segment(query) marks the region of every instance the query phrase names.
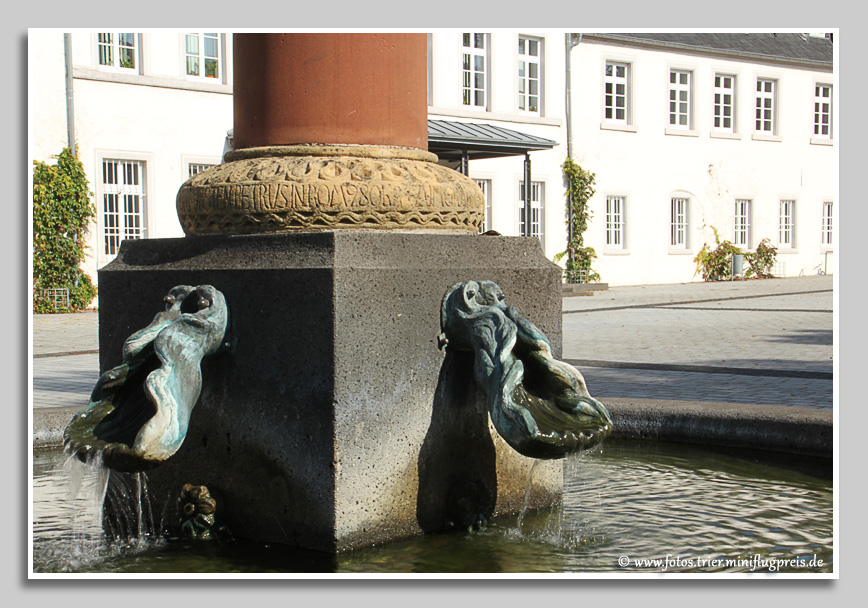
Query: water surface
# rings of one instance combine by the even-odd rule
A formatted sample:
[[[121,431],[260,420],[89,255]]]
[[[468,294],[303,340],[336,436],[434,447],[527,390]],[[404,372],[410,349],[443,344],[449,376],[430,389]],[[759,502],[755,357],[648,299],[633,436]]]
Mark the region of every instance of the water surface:
[[[152,531],[138,528],[135,513],[114,526],[129,531],[134,540],[110,544],[104,540],[97,503],[107,483],[106,476],[90,470],[77,479],[79,468],[64,467],[65,456],[55,449],[34,451],[33,571],[40,572],[167,573],[465,573],[638,572],[831,572],[833,564],[833,494],[830,463],[790,456],[771,459],[765,454],[702,449],[684,444],[610,442],[566,461],[563,504],[525,515],[498,519],[481,532],[460,531],[414,538],[333,556],[276,545],[242,542],[164,540]],[[130,492],[130,487],[110,491]]]

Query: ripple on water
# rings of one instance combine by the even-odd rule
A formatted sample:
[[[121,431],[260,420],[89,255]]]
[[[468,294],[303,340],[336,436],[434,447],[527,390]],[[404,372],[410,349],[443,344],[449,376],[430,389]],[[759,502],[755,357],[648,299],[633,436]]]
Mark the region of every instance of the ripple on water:
[[[148,504],[144,475],[117,477],[111,476],[98,458],[86,464],[59,451],[40,451],[34,453],[33,470],[33,520],[32,528],[34,572],[73,572],[84,571],[138,552],[151,550],[159,545],[150,524],[142,517],[139,497],[145,496],[144,504]],[[136,531],[131,534],[121,534],[122,538],[107,540],[103,525],[103,508],[106,496],[117,506],[120,517],[137,523],[126,526]],[[119,522],[113,522],[114,529],[120,527]]]

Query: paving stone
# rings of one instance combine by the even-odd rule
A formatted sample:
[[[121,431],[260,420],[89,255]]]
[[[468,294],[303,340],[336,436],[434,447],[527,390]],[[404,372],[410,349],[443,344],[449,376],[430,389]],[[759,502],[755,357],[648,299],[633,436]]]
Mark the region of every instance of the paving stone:
[[[758,377],[730,374],[717,374],[626,369],[613,369],[585,367],[580,369],[585,379],[591,394],[605,403],[606,398],[635,398],[665,400],[720,402],[766,405],[778,405],[824,409],[832,409],[832,380]]]
[[[99,376],[99,363],[97,354],[34,358],[33,363],[33,408],[45,407],[87,406],[90,394]]]
[[[831,376],[833,365],[833,280],[832,276],[726,283],[694,283],[681,285],[618,287],[596,294],[601,297],[578,304],[565,298],[563,357],[569,359],[602,362],[600,367],[580,367],[594,396],[786,405],[827,409],[832,407],[833,380],[816,378],[817,374]],[[674,370],[630,369],[628,364],[651,364],[681,368]],[[732,369],[734,373],[702,373],[708,367]],[[782,373],[815,377],[777,377]],[[765,372],[778,376],[744,375]]]

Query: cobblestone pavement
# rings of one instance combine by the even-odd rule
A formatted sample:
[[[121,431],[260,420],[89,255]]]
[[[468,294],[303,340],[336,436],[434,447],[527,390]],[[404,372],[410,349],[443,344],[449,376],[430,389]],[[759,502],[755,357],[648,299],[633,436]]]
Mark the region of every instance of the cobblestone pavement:
[[[635,398],[725,402],[831,408],[833,401],[833,276],[773,280],[663,286],[614,287],[590,297],[564,298],[563,357],[581,369],[592,394],[601,398]]]
[[[84,313],[69,314],[32,315],[32,339],[33,353],[37,358],[42,355],[98,350],[98,313],[94,312],[82,312]]]
[[[33,380],[32,393],[33,408],[74,406],[87,407],[90,393],[99,375],[98,344],[98,315],[95,311],[74,314],[54,315],[32,315]]]
[[[99,376],[99,363],[98,354],[80,355],[34,358],[33,393],[33,407],[59,407],[74,406],[87,407],[89,400],[89,396]]]
[[[568,297],[563,300],[563,357],[581,369],[592,395],[601,398],[634,398],[783,405],[820,408],[832,408],[833,304],[833,277],[828,276],[725,283],[697,283],[657,286],[613,287],[589,297]],[[98,374],[98,313],[92,312],[67,315],[33,315],[33,407],[85,406]]]

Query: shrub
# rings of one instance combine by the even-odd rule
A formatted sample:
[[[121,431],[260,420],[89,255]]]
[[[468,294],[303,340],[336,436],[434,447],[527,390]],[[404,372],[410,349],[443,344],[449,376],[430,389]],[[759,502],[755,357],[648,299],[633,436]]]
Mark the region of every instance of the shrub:
[[[86,307],[97,294],[89,276],[78,267],[85,257],[84,237],[88,223],[95,215],[87,180],[82,164],[70,148],[65,148],[57,157],[56,165],[33,161],[33,291],[42,289],[63,288],[69,289],[69,307],[62,312],[80,310]],[[33,307],[34,312],[55,312],[52,305],[34,294]]]
[[[710,281],[730,279],[732,275],[731,258],[734,254],[738,255],[743,254],[740,248],[727,240],[721,241],[717,229],[712,226],[717,247],[713,250],[706,242],[693,260],[697,265],[696,273],[700,273],[704,281]]]
[[[745,259],[749,266],[745,274],[746,277],[769,278],[773,277],[772,271],[774,267],[777,249],[770,242],[768,238],[764,238],[758,245],[755,252],[745,254]]]

